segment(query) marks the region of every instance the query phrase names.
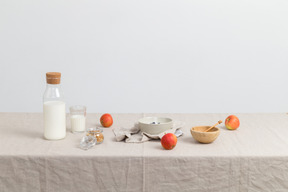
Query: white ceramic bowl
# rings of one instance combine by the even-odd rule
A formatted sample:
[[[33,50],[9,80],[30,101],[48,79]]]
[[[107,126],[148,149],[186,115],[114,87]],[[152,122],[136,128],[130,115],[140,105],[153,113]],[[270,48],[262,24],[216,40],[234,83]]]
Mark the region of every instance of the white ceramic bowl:
[[[173,120],[169,118],[159,117],[145,117],[141,119],[139,119],[139,126],[141,131],[152,135],[156,135],[161,133],[165,131],[173,128]]]

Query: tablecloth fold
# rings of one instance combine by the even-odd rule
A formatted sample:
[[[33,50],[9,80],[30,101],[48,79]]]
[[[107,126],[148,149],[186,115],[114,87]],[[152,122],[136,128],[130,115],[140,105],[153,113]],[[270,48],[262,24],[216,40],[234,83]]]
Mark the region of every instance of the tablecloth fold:
[[[138,123],[134,124],[134,126],[129,128],[122,127],[118,127],[113,129],[114,134],[117,141],[124,141],[128,143],[140,143],[148,141],[154,139],[161,139],[165,134],[169,133],[173,133],[178,137],[182,135],[183,133],[181,129],[184,125],[184,122],[177,121],[173,123],[173,128],[171,129],[156,135],[149,134],[140,130],[139,125]]]

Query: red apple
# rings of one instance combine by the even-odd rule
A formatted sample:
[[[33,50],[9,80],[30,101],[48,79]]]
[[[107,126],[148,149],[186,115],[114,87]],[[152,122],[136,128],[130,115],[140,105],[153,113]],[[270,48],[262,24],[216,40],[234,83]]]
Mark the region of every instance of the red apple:
[[[113,123],[113,119],[111,115],[107,113],[105,114],[103,114],[100,119],[101,125],[104,127],[110,127]]]
[[[165,134],[161,139],[161,143],[164,149],[169,150],[173,149],[176,146],[177,142],[177,137],[172,133],[167,133],[169,134]]]
[[[233,115],[231,115],[227,117],[225,121],[225,125],[227,129],[231,130],[235,130],[239,127],[240,123],[240,122],[237,116]]]

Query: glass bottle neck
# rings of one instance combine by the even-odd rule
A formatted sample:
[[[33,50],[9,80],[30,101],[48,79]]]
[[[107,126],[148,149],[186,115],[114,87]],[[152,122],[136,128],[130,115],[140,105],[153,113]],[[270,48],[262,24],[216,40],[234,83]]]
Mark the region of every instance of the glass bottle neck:
[[[46,89],[43,96],[43,100],[44,102],[47,101],[64,101],[64,96],[62,91],[61,84],[47,84],[46,87]]]
[[[48,84],[47,82],[46,87],[49,88],[60,88],[61,86],[61,84]]]

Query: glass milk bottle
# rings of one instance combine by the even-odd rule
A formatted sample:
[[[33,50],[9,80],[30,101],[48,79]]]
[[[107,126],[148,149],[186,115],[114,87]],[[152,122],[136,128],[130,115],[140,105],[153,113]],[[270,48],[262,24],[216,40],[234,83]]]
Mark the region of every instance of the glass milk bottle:
[[[60,83],[61,77],[61,73],[55,72],[49,72],[47,73],[46,74],[46,78],[47,84],[46,89],[44,93],[43,100],[43,104],[44,126],[44,135],[45,139],[52,140],[57,140],[65,138],[66,134],[66,109],[62,91]]]

